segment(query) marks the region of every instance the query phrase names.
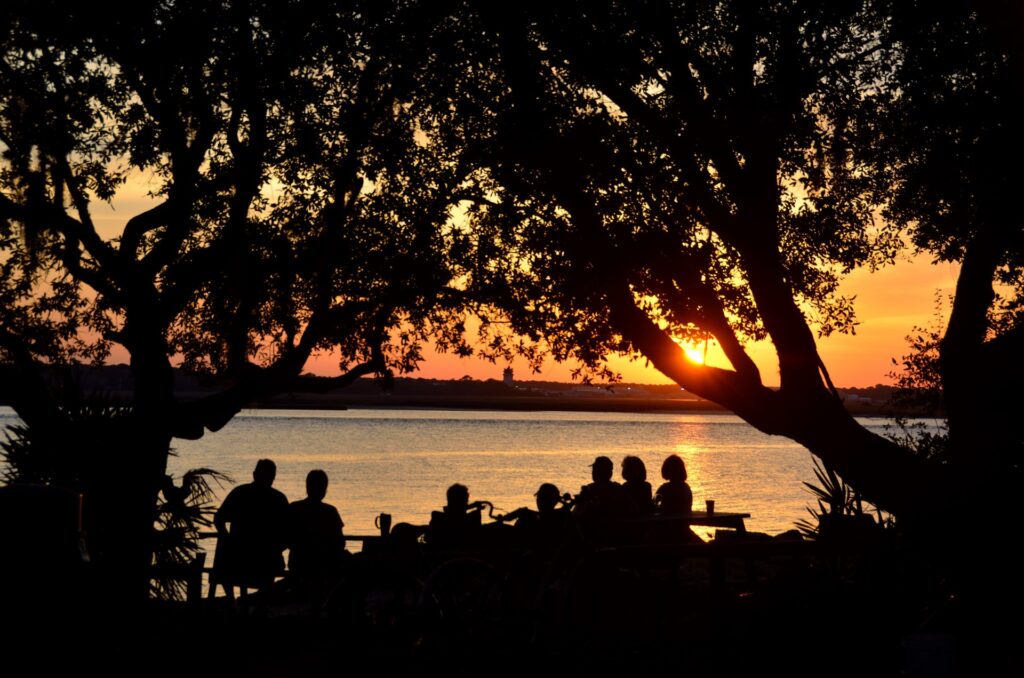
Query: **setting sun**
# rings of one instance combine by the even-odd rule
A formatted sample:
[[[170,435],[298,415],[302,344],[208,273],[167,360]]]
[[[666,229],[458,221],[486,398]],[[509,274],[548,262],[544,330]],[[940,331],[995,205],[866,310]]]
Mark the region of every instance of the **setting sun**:
[[[703,342],[697,345],[695,345],[688,340],[676,337],[672,337],[673,340],[683,352],[687,361],[701,365],[705,364],[707,359],[707,353],[709,346]],[[716,345],[712,344],[712,348]]]
[[[704,364],[705,360],[705,354],[703,349],[683,344],[681,344],[687,359],[692,362],[699,364]]]

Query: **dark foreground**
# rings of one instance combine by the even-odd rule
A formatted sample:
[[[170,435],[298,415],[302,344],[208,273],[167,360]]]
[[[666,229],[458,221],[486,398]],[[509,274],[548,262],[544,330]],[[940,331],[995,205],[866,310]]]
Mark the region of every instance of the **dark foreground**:
[[[543,554],[527,551],[445,553],[410,568],[408,559],[382,556],[354,561],[345,578],[316,605],[298,599],[283,585],[270,595],[233,605],[221,598],[193,603],[116,605],[88,583],[62,591],[17,591],[15,604],[5,606],[4,665],[20,669],[4,675],[70,674],[207,676],[396,675],[501,676],[636,675],[653,671],[690,676],[894,676],[1021,675],[1015,646],[1018,622],[1000,616],[997,581],[980,582],[969,591],[957,591],[922,557],[893,543],[833,547],[772,541],[754,545],[723,544],[600,548]]]

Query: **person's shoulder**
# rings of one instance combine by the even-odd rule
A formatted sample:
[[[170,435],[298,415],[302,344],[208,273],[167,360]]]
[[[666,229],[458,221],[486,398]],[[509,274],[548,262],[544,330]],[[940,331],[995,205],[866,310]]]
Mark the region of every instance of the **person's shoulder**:
[[[252,484],[250,483],[242,483],[232,488],[228,493],[227,497],[243,495],[251,490]]]
[[[311,503],[310,509],[316,511],[318,515],[332,519],[337,518],[340,522],[340,514],[335,506],[327,502],[320,501],[315,503],[316,504]]]
[[[228,492],[221,504],[221,506],[227,505],[238,501],[244,499],[250,490],[250,484],[241,484],[234,487]]]

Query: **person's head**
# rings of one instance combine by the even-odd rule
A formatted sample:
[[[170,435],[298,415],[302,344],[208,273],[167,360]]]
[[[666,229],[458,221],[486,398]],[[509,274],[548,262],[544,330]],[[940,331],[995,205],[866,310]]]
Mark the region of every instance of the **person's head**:
[[[594,482],[603,482],[610,481],[612,477],[614,469],[614,465],[610,458],[603,456],[598,456],[592,464],[592,478]]]
[[[328,475],[322,470],[317,469],[309,472],[306,478],[306,491],[309,498],[319,501],[324,499],[326,495],[328,484]]]
[[[469,501],[469,492],[467,486],[456,483],[449,487],[446,493],[447,501],[447,506],[452,509],[464,510],[468,507]]]
[[[687,478],[687,474],[684,462],[678,455],[673,454],[666,458],[662,465],[661,474],[664,479],[671,482],[684,482]]]
[[[646,468],[644,463],[639,457],[633,456],[627,456],[622,460],[621,471],[623,479],[628,482],[645,482],[647,475]]]
[[[539,488],[535,494],[538,511],[542,513],[553,510],[561,497],[559,490],[553,483],[543,483]]]
[[[255,483],[263,486],[270,487],[273,483],[276,477],[276,466],[273,461],[266,459],[259,459],[253,472],[253,479]]]

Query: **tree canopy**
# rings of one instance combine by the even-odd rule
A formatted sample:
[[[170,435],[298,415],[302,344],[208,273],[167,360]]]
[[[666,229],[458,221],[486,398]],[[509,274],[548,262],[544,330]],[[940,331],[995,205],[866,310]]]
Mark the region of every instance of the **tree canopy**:
[[[921,3],[893,3],[891,37],[898,44],[900,58],[890,78],[861,113],[861,134],[853,140],[856,151],[876,172],[874,198],[889,221],[906,228],[916,249],[932,253],[937,260],[961,263],[949,321],[935,349],[936,370],[949,423],[951,460],[977,477],[996,477],[1020,470],[1022,435],[1011,423],[1020,405],[1020,395],[1006,387],[1020,379],[1021,315],[1023,225],[1014,190],[1022,178],[1019,164],[1008,160],[1024,152],[1024,134],[1021,129],[1023,74],[1018,44],[1022,14],[1008,3],[982,2],[934,7]]]
[[[469,171],[461,150],[437,125],[420,93],[418,75],[432,60],[426,46],[433,18],[415,3],[142,3],[113,15],[51,2],[14,3],[0,9],[0,363],[4,368],[3,395],[30,428],[56,436],[52,446],[88,446],[48,375],[56,365],[102,361],[116,343],[129,353],[134,381],[130,411],[92,445],[119,463],[121,503],[133,506],[136,535],[153,528],[153,509],[172,437],[194,438],[222,427],[245,403],[294,388],[308,358],[319,350],[340,355],[340,377],[318,382],[319,389],[343,385],[361,376],[407,370],[417,362],[422,338],[432,334],[444,345],[465,350],[461,338],[461,292],[454,283],[451,214]],[[132,182],[147,185],[151,205],[106,231],[97,221],[95,208]],[[175,359],[188,369],[218,376],[222,389],[200,400],[179,403],[172,385]]]
[[[0,358],[14,375],[7,393],[28,425],[46,424],[56,410],[39,375],[40,364],[102,358],[114,341],[129,350],[136,382],[134,408],[161,473],[170,439],[218,429],[248,400],[289,388],[314,350],[338,350],[343,366],[335,386],[369,373],[414,367],[424,337],[466,353],[464,314],[469,302],[489,320],[499,315],[518,339],[505,345],[500,332],[484,350],[529,351],[533,341],[599,370],[608,352],[640,353],[679,385],[731,409],[759,429],[802,442],[877,505],[907,515],[930,511],[958,477],[977,493],[995,471],[1018,468],[1020,435],[1007,427],[985,433],[985,406],[1008,412],[1020,401],[975,398],[1018,370],[1021,220],[1012,193],[1021,172],[1000,161],[1021,151],[1018,48],[1001,23],[1002,2],[934,7],[927,3],[661,0],[434,5],[414,2],[316,3],[157,3],[106,17],[45,2],[5,6],[0,67]],[[953,452],[943,460],[925,459],[866,430],[845,411],[816,348],[816,336],[849,330],[855,321],[853,302],[837,293],[840,278],[855,267],[885,265],[909,237],[916,247],[962,265],[952,317],[939,348]],[[154,204],[112,233],[100,232],[91,208],[136,176],[149,181]],[[176,403],[170,383],[173,359],[230,379],[224,390],[199,402]],[[716,340],[732,365],[724,370],[687,361],[677,340]],[[744,347],[752,339],[768,339],[775,347],[781,386],[770,389]]]
[[[767,3],[755,7],[742,3],[568,3],[514,9],[483,7],[474,15],[476,42],[461,55],[464,72],[486,72],[469,100],[493,102],[483,113],[468,105],[467,115],[494,119],[482,151],[501,192],[496,204],[479,203],[474,216],[483,258],[491,263],[475,272],[481,288],[497,290],[520,332],[544,333],[560,352],[594,364],[610,350],[641,353],[681,386],[728,407],[764,431],[793,437],[827,459],[869,496],[894,508],[904,493],[885,491],[879,479],[889,478],[909,488],[927,472],[910,455],[865,433],[843,410],[817,352],[811,320],[823,334],[849,329],[854,318],[850,300],[836,296],[837,279],[852,267],[887,262],[899,246],[897,231],[874,217],[861,167],[847,149],[847,124],[869,83],[879,81],[887,64],[880,43],[883,18],[855,4]],[[729,371],[689,362],[675,339],[716,339],[733,366]],[[768,389],[743,343],[768,337],[777,349],[781,389]]]
[[[684,388],[724,405],[763,431],[799,440],[879,506],[907,515],[936,510],[936,497],[947,497],[954,477],[973,493],[1002,471],[1018,469],[1019,436],[1008,424],[993,426],[988,406],[1007,413],[1020,402],[999,388],[998,372],[977,368],[980,363],[1008,364],[1018,336],[1020,218],[1011,197],[1020,173],[1007,169],[998,154],[1020,148],[1019,93],[1007,43],[996,44],[988,23],[965,6],[875,3],[605,2],[532,3],[511,8],[470,2],[458,18],[450,68],[438,71],[433,88],[460,108],[453,124],[462,125],[494,184],[470,210],[478,264],[468,274],[475,289],[506,310],[517,333],[545,338],[559,357],[571,356],[597,367],[610,351],[640,354]],[[963,264],[951,321],[941,344],[942,370],[952,434],[950,458],[927,461],[861,427],[844,409],[817,350],[815,336],[850,330],[855,320],[853,301],[837,294],[838,280],[853,268],[890,263],[908,236],[917,249]],[[678,341],[711,337],[722,347],[732,369],[715,368],[688,361]],[[744,345],[765,337],[775,346],[781,387],[769,389]]]
[[[131,354],[141,401],[178,413],[175,435],[200,435],[202,425],[220,426],[213,402],[168,408],[169,357],[181,355],[187,368],[230,376],[239,387],[217,398],[234,407],[255,395],[285,388],[314,350],[338,349],[346,378],[407,366],[417,358],[416,340],[427,326],[446,324],[445,309],[458,307],[456,297],[446,297],[451,278],[444,228],[467,170],[458,150],[438,135],[417,100],[415,74],[425,61],[418,8],[382,5],[334,7],[301,3],[210,7],[197,2],[147,5],[113,17],[61,12],[38,2],[33,8],[9,8],[2,76],[5,98],[2,114],[4,251],[2,347],[6,358],[42,360],[101,359],[115,341]],[[127,181],[142,177],[154,206],[126,219],[120,231],[104,234],[94,223],[93,204],[110,200]]]

